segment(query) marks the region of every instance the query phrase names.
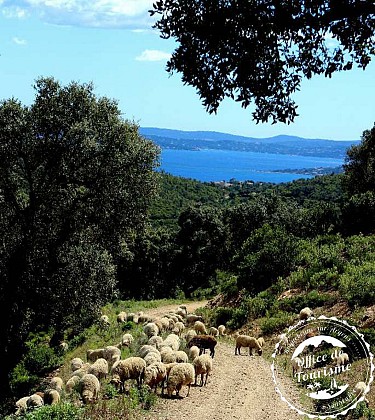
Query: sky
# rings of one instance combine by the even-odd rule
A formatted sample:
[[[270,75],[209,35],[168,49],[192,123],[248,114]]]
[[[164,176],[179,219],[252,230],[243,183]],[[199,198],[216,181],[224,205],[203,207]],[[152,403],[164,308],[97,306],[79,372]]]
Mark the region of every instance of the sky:
[[[260,138],[286,134],[309,138],[321,138],[337,140],[359,140],[364,130],[372,128],[374,124],[375,61],[364,70],[360,69],[334,74],[331,79],[318,76],[303,81],[300,92],[293,96],[299,106],[298,111],[299,115],[292,124],[256,124],[251,117],[251,106],[245,110],[236,102],[224,100],[215,116],[207,113],[193,87],[183,85],[179,74],[169,75],[165,69],[167,60],[177,45],[173,40],[161,39],[158,32],[152,29],[153,21],[148,12],[152,7],[153,0],[0,0],[0,99],[16,98],[26,105],[30,105],[35,98],[34,82],[39,77],[53,77],[65,85],[73,80],[82,83],[93,82],[96,95],[116,99],[125,118],[134,121],[143,127],[157,127],[192,131],[203,130],[222,132]]]

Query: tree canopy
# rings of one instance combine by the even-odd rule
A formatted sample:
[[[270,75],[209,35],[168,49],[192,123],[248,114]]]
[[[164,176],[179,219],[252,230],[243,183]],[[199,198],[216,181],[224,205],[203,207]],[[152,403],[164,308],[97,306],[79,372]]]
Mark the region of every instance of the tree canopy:
[[[372,0],[264,0],[260,1],[238,0],[234,1],[222,0],[157,0],[150,11],[151,15],[160,15],[154,26],[160,31],[162,38],[175,38],[179,44],[167,64],[167,71],[171,73],[175,71],[182,73],[183,82],[196,88],[208,112],[216,112],[222,100],[226,97],[236,100],[246,109],[253,101],[256,106],[252,116],[256,122],[292,122],[297,114],[297,106],[291,95],[299,89],[303,77],[311,78],[315,74],[323,74],[329,77],[336,71],[349,70],[355,65],[364,69],[374,55],[375,5]]]
[[[36,95],[34,103],[28,107],[13,98],[0,103],[0,232],[2,240],[0,246],[0,305],[4,314],[0,328],[1,342],[0,356],[4,359],[17,357],[24,339],[30,331],[49,330],[80,329],[94,319],[103,304],[111,299],[116,289],[116,263],[126,253],[136,234],[142,231],[148,209],[156,188],[155,169],[158,157],[158,150],[155,145],[139,136],[137,125],[122,119],[116,102],[106,98],[96,98],[92,85],[72,83],[64,87],[52,78],[41,78],[35,83]]]

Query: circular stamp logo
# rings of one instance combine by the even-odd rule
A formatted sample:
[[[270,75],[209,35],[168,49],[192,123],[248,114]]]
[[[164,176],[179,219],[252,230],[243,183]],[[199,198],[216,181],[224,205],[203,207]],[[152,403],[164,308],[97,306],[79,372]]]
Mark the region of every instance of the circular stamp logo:
[[[365,394],[369,391],[374,369],[373,356],[368,345],[361,334],[352,326],[345,321],[322,316],[302,321],[289,328],[288,332],[279,337],[280,341],[276,345],[271,368],[276,390],[288,405],[302,415],[306,415],[310,418],[334,418],[340,415],[344,415],[361,401],[365,399]]]

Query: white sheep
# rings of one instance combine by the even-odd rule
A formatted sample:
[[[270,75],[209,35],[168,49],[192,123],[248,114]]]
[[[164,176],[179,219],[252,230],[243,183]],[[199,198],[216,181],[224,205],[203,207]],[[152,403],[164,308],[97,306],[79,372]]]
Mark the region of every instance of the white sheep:
[[[220,336],[224,336],[226,335],[225,332],[226,328],[225,325],[219,325],[218,327],[218,331]]]
[[[167,331],[169,330],[171,325],[174,325],[174,322],[168,318],[164,316],[158,321],[161,323],[162,327],[161,331]],[[173,322],[170,322],[171,321]]]
[[[185,305],[185,307],[181,307],[181,306],[177,308],[175,312],[176,312],[177,315],[181,315],[180,316],[185,318],[187,315],[187,310]]]
[[[77,389],[79,385],[81,377],[76,375],[73,375],[67,382],[66,381],[65,390],[67,394],[70,394],[72,391]]]
[[[292,372],[293,376],[297,373],[303,372],[302,371],[303,365],[303,361],[301,358],[297,357],[296,357],[292,359]]]
[[[206,335],[207,333],[207,331],[205,325],[200,321],[196,321],[193,327],[197,334],[202,334]]]
[[[87,373],[81,378],[78,386],[80,395],[82,399],[85,404],[93,402],[97,400],[99,395],[100,387],[100,383],[98,379],[95,375]]]
[[[104,348],[103,357],[108,363],[110,369],[112,365],[113,367],[113,364],[121,359],[121,350],[115,346],[108,346]]]
[[[356,398],[360,397],[366,393],[367,387],[366,383],[362,381],[360,381],[354,386],[353,391]],[[364,402],[368,404],[368,400],[365,398],[364,397]]]
[[[192,329],[191,330],[187,330],[189,331],[185,334],[185,339],[187,343],[195,336],[197,335],[196,331]]]
[[[108,328],[110,325],[109,317],[106,315],[102,315],[100,318],[99,322],[99,326],[102,328]]]
[[[176,351],[179,350],[180,342],[180,338],[175,334],[169,334],[165,339],[163,343],[163,345],[168,346],[172,348],[172,350]]]
[[[209,330],[209,335],[216,337],[219,336],[219,332],[217,328],[213,327],[210,327]]]
[[[26,404],[28,410],[35,409],[36,409],[43,406],[44,405],[44,401],[42,397],[41,396],[37,394],[33,394],[27,399]]]
[[[88,349],[86,354],[87,356],[87,360],[93,362],[94,362],[99,358],[104,358],[104,348],[100,348],[96,349]]]
[[[133,343],[134,339],[132,335],[133,334],[127,333],[122,336],[121,346],[122,345],[124,347],[128,347]]]
[[[255,348],[260,356],[262,353],[262,348],[259,344],[256,338],[245,335],[239,335],[236,339],[235,355],[236,355],[238,351],[239,356],[241,347],[249,347],[249,354],[251,357],[252,353],[252,350]]]
[[[283,334],[280,334],[278,338],[279,342],[277,348],[277,353],[279,354],[283,354],[289,343],[289,341],[287,336],[284,332]]]
[[[161,359],[163,363],[175,363],[176,361],[176,356],[174,351],[168,346],[164,347],[163,346],[160,350]]]
[[[99,380],[104,379],[106,378],[109,371],[109,368],[107,360],[103,358],[99,358],[90,366],[87,372],[87,373],[95,375]]]
[[[176,357],[176,362],[179,363],[187,363],[188,361],[188,355],[183,351],[175,351],[174,353]]]
[[[61,377],[55,376],[50,381],[49,387],[58,391],[59,392],[61,392],[63,388],[63,381]]]
[[[175,324],[175,325],[172,331],[174,331],[172,332],[178,335],[182,335],[181,334],[184,330],[185,329],[185,325],[182,322],[178,321]]]
[[[80,378],[85,374],[86,374],[90,366],[91,366],[90,363],[84,363],[82,367],[74,371],[71,375],[71,377],[75,376],[79,376]]]
[[[164,382],[166,378],[167,374],[167,370],[165,365],[164,364],[159,362],[152,365],[146,367],[145,372],[144,379],[144,383],[150,387],[152,389],[154,388],[156,393],[157,385],[162,382],[162,393],[163,395],[164,386]]]
[[[138,352],[139,357],[145,358],[144,357],[149,353],[159,353],[159,352],[154,346],[150,345],[144,345],[142,346],[141,346]]]
[[[346,366],[349,362],[349,355],[346,353],[342,353],[340,354],[334,358],[334,361],[337,367],[344,366]]]
[[[263,337],[258,337],[257,342],[258,340],[259,345],[263,348],[265,344],[265,341]]]
[[[78,358],[73,358],[71,361],[71,369],[73,372],[79,369],[83,366],[84,363],[82,359],[77,357]]]
[[[69,344],[66,342],[63,341],[59,343],[59,347],[61,351],[65,352],[68,351],[69,347]]]
[[[299,314],[299,319],[302,320],[306,320],[311,317],[313,316],[313,311],[308,307],[306,307],[302,309]]]
[[[127,316],[127,321],[134,321],[134,319],[136,316],[135,314],[131,312],[132,313],[128,313]]]
[[[188,325],[194,324],[197,321],[203,321],[203,320],[202,316],[200,316],[193,314],[189,314],[188,316],[187,314],[186,321]]]
[[[197,346],[192,346],[191,348],[190,346],[189,352],[189,356],[190,360],[194,360],[195,358],[199,356],[200,350]]]
[[[159,349],[163,342],[163,338],[159,336],[152,336],[148,341],[148,345],[150,345],[158,349]]]
[[[144,358],[145,361],[147,366],[154,364],[158,362],[161,362],[161,356],[159,352],[158,351],[156,352],[149,352]]]
[[[127,321],[127,313],[125,311],[121,311],[117,316],[117,322],[119,323],[123,323]]]
[[[60,401],[60,394],[57,390],[53,389],[47,389],[44,394],[44,403],[48,405],[54,405],[59,403]]]
[[[155,323],[151,322],[149,323],[147,323],[143,328],[144,333],[146,334],[148,338],[152,337],[153,336],[157,336],[159,333],[159,329],[157,325]]]
[[[112,377],[111,382],[122,391],[124,391],[124,385],[126,380],[131,379],[136,379],[138,388],[142,385],[142,381],[144,377],[145,367],[146,369],[146,364],[145,360],[139,357],[130,357],[126,359],[116,362],[112,368]]]
[[[168,378],[167,384],[167,388],[168,396],[171,397],[173,392],[176,391],[176,395],[178,396],[182,386],[187,385],[188,387],[188,391],[187,396],[189,395],[190,389],[191,384],[195,381],[195,373],[193,365],[189,363],[179,363],[171,368]]]
[[[15,406],[16,412],[15,410],[15,415],[18,416],[26,413],[27,409],[27,400],[31,397],[29,396],[25,396],[27,397],[23,397],[16,401]]]
[[[212,369],[212,358],[207,354],[202,354],[194,359],[193,361],[193,365],[195,370],[195,384],[196,386],[197,382],[198,375],[201,375],[201,386],[206,385],[208,376],[211,373]],[[205,380],[204,379],[204,375],[206,375]]]

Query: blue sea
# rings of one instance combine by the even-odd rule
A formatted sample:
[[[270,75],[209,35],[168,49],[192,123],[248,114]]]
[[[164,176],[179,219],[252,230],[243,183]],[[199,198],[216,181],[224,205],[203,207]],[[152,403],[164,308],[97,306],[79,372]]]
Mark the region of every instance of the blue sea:
[[[341,159],[275,154],[218,150],[201,150],[197,151],[168,149],[163,149],[161,153],[161,169],[173,175],[195,179],[201,181],[228,181],[233,178],[239,181],[251,180],[258,182],[266,182],[279,183],[286,182],[301,178],[311,178],[312,175],[297,174],[278,172],[272,172],[272,170],[296,169],[326,167],[336,167],[340,166],[345,162]]]

